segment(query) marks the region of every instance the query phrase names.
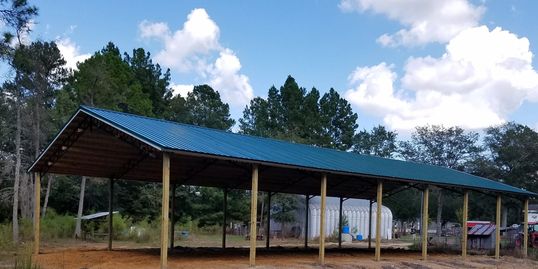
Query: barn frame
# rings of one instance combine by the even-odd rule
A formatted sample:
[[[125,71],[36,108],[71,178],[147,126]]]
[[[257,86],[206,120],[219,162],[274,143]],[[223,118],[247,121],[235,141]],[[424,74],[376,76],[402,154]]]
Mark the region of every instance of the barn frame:
[[[423,192],[422,227],[427,230],[429,190],[433,187],[451,190],[463,194],[463,227],[467,227],[468,204],[470,191],[490,194],[496,197],[496,228],[495,259],[500,257],[500,226],[502,196],[511,197],[522,201],[524,210],[524,234],[528,231],[528,210],[529,198],[536,197],[534,193],[495,181],[442,167],[364,155],[205,128],[85,106],[81,106],[27,171],[35,174],[34,251],[38,255],[40,247],[40,179],[47,173],[109,178],[109,212],[113,211],[113,184],[115,179],[162,182],[161,242],[160,247],[160,268],[167,268],[167,259],[170,235],[169,221],[170,209],[170,189],[180,184],[217,187],[225,189],[242,189],[251,191],[251,214],[250,228],[251,234],[256,234],[257,202],[257,192],[302,194],[308,198],[314,195],[321,196],[319,251],[319,264],[325,264],[325,210],[327,196],[340,197],[340,205],[348,198],[368,199],[376,202],[377,218],[380,218],[383,198],[409,188],[416,188]],[[376,223],[375,260],[381,260],[380,219]],[[256,236],[250,236],[249,265],[256,266]],[[463,228],[461,256],[465,259],[467,248],[467,231]],[[426,233],[422,233],[422,258],[427,259],[428,246]],[[523,243],[523,256],[527,255],[527,242]],[[112,250],[112,238],[110,233],[108,248]],[[109,232],[112,232],[112,218],[109,218]],[[223,235],[223,248],[227,244]],[[525,234],[524,241],[529,237]]]

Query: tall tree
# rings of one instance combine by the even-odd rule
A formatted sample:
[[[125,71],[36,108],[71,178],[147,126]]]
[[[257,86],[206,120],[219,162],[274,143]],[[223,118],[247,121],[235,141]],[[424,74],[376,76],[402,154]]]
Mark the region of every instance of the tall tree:
[[[376,126],[369,132],[365,130],[359,132],[354,136],[354,140],[353,151],[358,153],[383,157],[389,158],[393,156],[397,151],[397,141],[396,143],[397,136],[396,132],[389,131],[383,126],[380,125]]]
[[[44,42],[38,41],[27,45],[20,45],[15,51],[12,64],[17,73],[16,78],[18,85],[22,90],[29,106],[31,118],[31,124],[33,131],[31,136],[34,158],[38,157],[42,146],[51,130],[50,120],[49,116],[54,102],[54,93],[62,84],[65,80],[68,74],[65,64],[66,63],[59,50],[54,42]],[[50,190],[52,177],[48,177],[48,181],[45,200],[47,201]],[[45,213],[47,203],[45,202],[43,209],[43,213]]]
[[[403,159],[461,170],[464,170],[466,164],[482,152],[482,148],[477,144],[479,136],[476,132],[467,132],[459,127],[447,127],[433,125],[435,126],[431,126],[417,127],[411,137],[410,141],[401,142],[400,147],[400,153]],[[437,190],[437,235],[440,236],[442,231],[443,191]]]
[[[214,90],[208,85],[200,85],[194,87],[193,91],[188,93],[185,104],[186,109],[188,112],[186,121],[187,123],[212,128],[224,130],[230,130],[235,123],[235,121],[230,116],[229,105],[221,101],[219,92]]]
[[[337,91],[332,88],[328,92],[324,94],[319,103],[320,109],[320,116],[322,124],[321,143],[318,145],[342,150],[346,150],[350,149],[353,143],[353,138],[355,131],[358,126],[356,122],[358,118],[358,115],[352,111],[351,105],[343,98],[339,95]]]
[[[279,90],[273,86],[268,90],[268,99],[258,98],[253,99],[243,112],[243,117],[239,120],[241,133],[276,138],[295,142],[346,150],[350,148],[353,142],[353,136],[357,126],[356,121],[358,117],[352,110],[350,104],[332,88],[320,98],[320,92],[314,87],[309,92],[299,86],[293,77],[289,76]]]
[[[152,114],[158,117],[163,117],[163,113],[165,112],[167,105],[167,101],[173,96],[169,87],[170,81],[170,71],[168,68],[164,73],[159,64],[154,64],[151,59],[151,54],[142,48],[133,49],[132,56],[124,52],[124,60],[129,66],[135,78],[140,84],[142,92],[148,96],[152,104]]]
[[[221,100],[220,94],[208,85],[200,85],[194,87],[192,92],[189,92],[185,98],[179,95],[177,95],[168,102],[169,105],[164,117],[169,120],[190,124],[211,128],[230,131],[235,122],[235,120],[231,118],[229,110],[229,105]]]
[[[36,6],[30,4],[25,0],[0,0],[0,21],[7,27],[3,27],[3,37],[0,41],[0,57],[4,59],[10,59],[13,49],[13,43],[17,46],[24,43],[24,38],[30,31],[30,25],[32,21],[38,14],[38,10]]]
[[[81,104],[144,115],[153,116],[152,102],[148,94],[143,92],[141,83],[137,80],[133,71],[128,64],[122,58],[119,50],[111,41],[102,50],[97,52],[84,62],[78,64],[78,68],[69,79],[67,84],[59,94],[58,101],[63,103],[58,103],[59,115],[70,115],[75,111],[79,104]]]
[[[32,19],[38,14],[38,10],[35,6],[31,5],[25,0],[2,0],[0,3],[0,21],[7,26],[0,41],[0,57],[5,60],[11,63],[13,62],[13,48],[23,44],[23,37],[28,34],[31,30],[29,26]],[[20,178],[21,160],[21,136],[22,132],[21,115],[21,108],[23,104],[23,95],[19,87],[14,83],[7,82],[3,89],[11,90],[10,95],[10,99],[14,101],[16,123],[15,140],[15,161],[13,207],[12,225],[13,229],[13,242],[19,243],[18,232],[19,234],[18,215],[18,202]]]
[[[527,126],[511,122],[500,126],[488,128],[484,139],[485,145],[491,154],[491,160],[495,168],[497,174],[492,176],[506,183],[535,192],[538,192],[538,133]]]

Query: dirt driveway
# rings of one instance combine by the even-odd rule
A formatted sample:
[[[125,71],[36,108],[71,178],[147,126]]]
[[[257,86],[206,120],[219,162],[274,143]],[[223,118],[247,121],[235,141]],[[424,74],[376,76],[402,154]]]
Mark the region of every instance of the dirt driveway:
[[[475,255],[469,257],[464,262],[458,255],[436,254],[431,254],[428,261],[420,261],[420,253],[397,249],[387,249],[382,251],[382,262],[373,262],[373,252],[362,249],[328,249],[326,256],[326,268],[379,268],[383,269],[392,268],[436,269],[441,268],[512,268],[516,269],[538,268],[538,262],[510,257],[503,257],[498,261],[489,256]],[[65,269],[126,269],[159,268],[159,250],[154,248],[142,249],[122,249],[107,251],[102,248],[95,249],[80,247],[76,248],[50,249],[39,255],[36,260],[44,269],[60,268]],[[248,268],[248,249],[238,248],[230,248],[225,250],[214,248],[177,248],[169,256],[169,268]],[[257,258],[257,268],[321,268],[317,263],[317,249],[306,250],[298,248],[275,248],[268,250],[259,248]]]

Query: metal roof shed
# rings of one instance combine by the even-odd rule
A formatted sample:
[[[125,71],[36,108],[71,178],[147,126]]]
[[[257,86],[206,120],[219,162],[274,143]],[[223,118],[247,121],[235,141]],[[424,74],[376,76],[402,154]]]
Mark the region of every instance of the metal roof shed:
[[[363,155],[341,151],[222,131],[96,108],[81,106],[28,170],[36,173],[36,196],[39,191],[39,176],[45,173],[79,175],[117,179],[163,182],[163,230],[167,230],[169,183],[253,190],[252,199],[256,202],[257,190],[322,196],[322,207],[325,195],[338,197],[376,199],[380,209],[383,192],[390,194],[412,186],[427,191],[430,185],[453,189],[485,191],[514,196],[527,201],[534,193],[495,181],[442,167]],[[167,238],[163,237],[161,246],[162,266],[166,266],[166,255]],[[320,262],[323,263],[324,236],[320,236]],[[251,217],[255,220],[256,204],[252,203]],[[254,264],[254,253],[251,246],[251,264]],[[376,245],[376,258],[379,258],[380,248]],[[40,243],[37,238],[36,251]],[[253,226],[251,230],[255,231],[255,221]]]

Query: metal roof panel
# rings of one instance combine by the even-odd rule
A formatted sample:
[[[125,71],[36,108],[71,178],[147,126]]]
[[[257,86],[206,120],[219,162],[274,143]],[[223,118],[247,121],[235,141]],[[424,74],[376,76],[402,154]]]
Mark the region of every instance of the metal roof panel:
[[[324,148],[229,132],[179,123],[90,107],[82,106],[79,110],[106,122],[127,133],[162,149],[168,151],[180,151],[260,162],[279,164],[296,167],[338,172],[390,178],[435,184],[440,184],[511,193],[528,196],[533,196],[537,194],[499,182],[447,168],[425,164],[378,157]]]

